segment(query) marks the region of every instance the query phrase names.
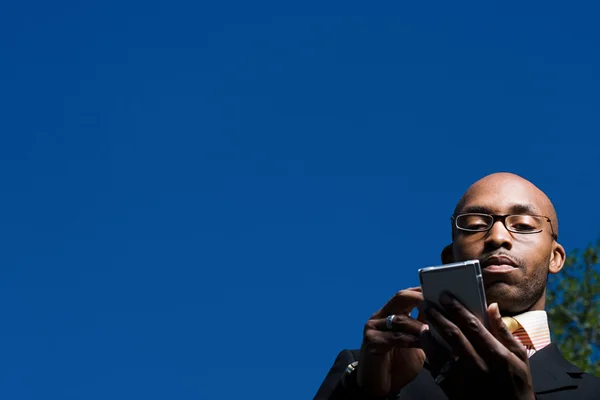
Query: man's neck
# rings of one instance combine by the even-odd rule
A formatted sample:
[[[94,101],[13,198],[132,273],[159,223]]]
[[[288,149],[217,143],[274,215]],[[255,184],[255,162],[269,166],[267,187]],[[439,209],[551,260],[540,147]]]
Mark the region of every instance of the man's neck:
[[[504,316],[512,316],[510,317],[517,315],[522,314],[529,311],[545,311],[545,309],[546,289],[545,288],[540,298],[529,307],[523,310],[515,311],[500,310],[503,317]]]

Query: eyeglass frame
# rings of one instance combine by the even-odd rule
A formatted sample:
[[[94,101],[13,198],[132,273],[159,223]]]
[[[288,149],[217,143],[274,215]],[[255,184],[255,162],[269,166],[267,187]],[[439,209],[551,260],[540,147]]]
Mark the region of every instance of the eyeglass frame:
[[[453,214],[450,218],[453,223],[453,227],[461,231],[474,233],[481,232],[487,232],[492,229],[492,228],[497,221],[501,221],[506,230],[512,233],[523,234],[531,234],[540,233],[545,230],[543,228],[538,231],[532,232],[520,232],[512,230],[506,225],[506,218],[513,216],[527,216],[544,218],[550,225],[551,229],[551,236],[556,240],[558,239],[558,235],[554,231],[551,219],[547,216],[542,215],[526,214],[510,214],[500,215],[496,214],[476,213],[463,213],[459,214]],[[492,222],[488,228],[484,230],[470,230],[458,227],[457,218],[464,215],[480,215],[485,216],[492,217]]]

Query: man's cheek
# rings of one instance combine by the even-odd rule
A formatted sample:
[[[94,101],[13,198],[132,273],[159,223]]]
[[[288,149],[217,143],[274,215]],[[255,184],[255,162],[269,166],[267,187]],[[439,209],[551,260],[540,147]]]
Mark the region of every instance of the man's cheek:
[[[457,251],[455,255],[456,261],[463,261],[475,259],[478,259],[480,255],[481,254],[474,249],[470,248],[467,249],[461,249]]]

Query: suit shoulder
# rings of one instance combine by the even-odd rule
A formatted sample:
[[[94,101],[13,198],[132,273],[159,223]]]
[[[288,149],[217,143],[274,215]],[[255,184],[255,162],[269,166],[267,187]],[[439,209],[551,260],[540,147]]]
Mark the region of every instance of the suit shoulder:
[[[339,352],[333,364],[332,369],[337,367],[341,367],[343,372],[349,364],[359,359],[359,355],[360,351],[359,350],[345,349]]]
[[[348,365],[353,362],[358,360],[359,350],[353,350],[345,349],[339,352],[333,364],[325,378],[321,384],[314,399],[316,400],[329,399],[331,395],[340,381]]]
[[[585,393],[588,397],[584,398],[597,399],[600,397],[600,378],[590,374],[586,373],[579,374],[569,374],[578,384],[578,391]]]

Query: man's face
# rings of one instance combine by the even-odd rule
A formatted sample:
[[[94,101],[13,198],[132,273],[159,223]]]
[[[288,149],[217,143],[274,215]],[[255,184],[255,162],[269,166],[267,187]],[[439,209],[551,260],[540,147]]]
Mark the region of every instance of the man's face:
[[[454,234],[453,256],[456,261],[479,259],[482,264],[482,271],[486,290],[487,304],[498,302],[500,309],[508,313],[518,313],[532,308],[543,308],[546,283],[554,246],[550,223],[545,222],[542,233],[522,234],[509,232],[501,221],[496,221],[488,232],[467,232],[455,229]],[[486,178],[472,186],[464,197],[464,202],[456,213],[474,212],[501,215],[512,214],[525,214],[548,215],[550,203],[542,192],[526,181],[517,179],[490,179]],[[490,263],[498,265],[505,263],[501,257],[491,262],[487,259],[495,256],[508,258],[515,264],[515,268],[509,269],[498,267],[486,268]]]

